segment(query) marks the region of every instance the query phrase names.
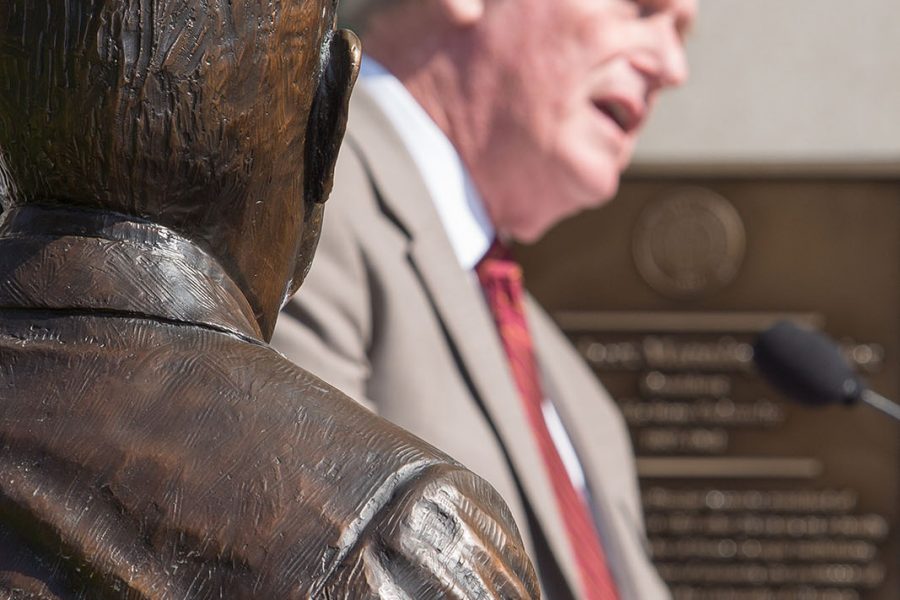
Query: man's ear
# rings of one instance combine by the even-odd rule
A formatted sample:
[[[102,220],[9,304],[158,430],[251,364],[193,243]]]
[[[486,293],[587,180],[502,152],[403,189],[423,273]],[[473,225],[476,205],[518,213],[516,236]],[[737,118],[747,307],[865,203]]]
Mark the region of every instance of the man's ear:
[[[475,24],[481,17],[484,11],[485,0],[438,0],[441,9],[449,21],[460,27],[466,27]]]
[[[325,203],[332,189],[335,163],[345,131],[350,95],[358,74],[361,57],[360,41],[352,31],[342,29],[335,32],[331,39],[311,108],[307,130],[304,171],[304,193],[306,203]]]

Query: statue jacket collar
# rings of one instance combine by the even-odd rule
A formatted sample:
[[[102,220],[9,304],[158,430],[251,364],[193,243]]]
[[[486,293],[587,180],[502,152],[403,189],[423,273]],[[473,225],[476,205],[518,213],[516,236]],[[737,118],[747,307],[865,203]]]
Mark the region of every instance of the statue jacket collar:
[[[242,291],[212,256],[197,245],[165,227],[120,214],[70,208],[29,205],[6,210],[0,218],[0,309],[26,309],[151,319],[196,325],[232,334],[252,342],[261,343],[262,335],[252,310]]]

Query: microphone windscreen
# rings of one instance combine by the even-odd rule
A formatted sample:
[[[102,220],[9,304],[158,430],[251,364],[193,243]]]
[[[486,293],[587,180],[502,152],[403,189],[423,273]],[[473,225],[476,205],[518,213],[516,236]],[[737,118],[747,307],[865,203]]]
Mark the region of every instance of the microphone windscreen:
[[[754,361],[761,373],[771,384],[794,400],[811,405],[824,405],[836,403],[848,404],[858,401],[865,387],[846,360],[837,344],[823,334],[802,328],[788,321],[780,321],[757,337],[754,347]]]

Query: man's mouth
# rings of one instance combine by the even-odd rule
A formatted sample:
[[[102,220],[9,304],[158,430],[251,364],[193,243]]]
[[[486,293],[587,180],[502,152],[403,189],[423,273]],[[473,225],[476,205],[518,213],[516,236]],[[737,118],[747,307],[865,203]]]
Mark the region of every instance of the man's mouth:
[[[642,103],[633,102],[624,98],[603,98],[593,100],[594,106],[611,120],[618,125],[621,130],[627,134],[632,133],[640,127],[646,114]]]

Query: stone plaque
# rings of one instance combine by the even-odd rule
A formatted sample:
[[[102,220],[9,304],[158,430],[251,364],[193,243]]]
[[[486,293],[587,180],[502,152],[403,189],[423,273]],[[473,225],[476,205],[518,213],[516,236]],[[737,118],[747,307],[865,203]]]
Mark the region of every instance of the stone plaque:
[[[621,406],[637,452],[650,543],[656,564],[678,600],[897,600],[900,588],[900,426],[866,407],[815,409],[792,405],[760,379],[752,364],[752,342],[757,333],[784,318],[824,330],[842,343],[846,356],[881,394],[900,399],[900,186],[896,180],[818,179],[797,177],[688,179],[635,177],[625,181],[616,202],[560,226],[535,247],[519,249],[530,289],[552,314]]]

